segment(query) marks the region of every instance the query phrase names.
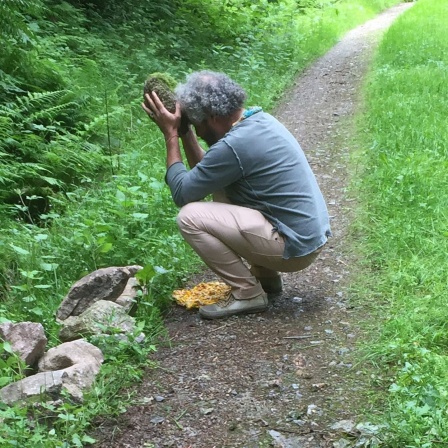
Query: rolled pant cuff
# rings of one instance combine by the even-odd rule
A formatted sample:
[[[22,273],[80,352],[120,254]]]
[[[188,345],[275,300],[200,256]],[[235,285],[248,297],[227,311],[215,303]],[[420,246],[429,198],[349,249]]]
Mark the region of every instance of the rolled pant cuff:
[[[255,287],[248,289],[232,289],[232,293],[235,299],[238,300],[248,300],[253,298],[256,297],[264,292],[263,288],[262,288],[260,283],[258,283]]]

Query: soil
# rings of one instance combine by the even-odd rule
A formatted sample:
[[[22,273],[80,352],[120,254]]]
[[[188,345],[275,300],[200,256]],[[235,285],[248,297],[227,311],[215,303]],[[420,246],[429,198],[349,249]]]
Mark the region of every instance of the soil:
[[[351,278],[356,271],[356,256],[350,248],[349,227],[356,198],[349,196],[348,158],[353,151],[353,118],[361,106],[361,85],[382,33],[400,13],[413,4],[405,3],[392,8],[350,32],[331,50],[302,73],[273,114],[288,127],[301,144],[316,175],[327,202],[332,220],[333,236],[316,262],[301,273],[283,274],[285,292],[270,299],[269,309],[264,313],[215,321],[201,320],[196,311],[189,311],[179,306],[174,307],[165,320],[169,337],[161,343],[155,358],[159,367],[149,370],[137,390],[137,401],[116,421],[102,422],[95,435],[101,448],[141,448],[145,447],[202,448],[258,447],[311,448],[353,446],[359,433],[352,425],[359,422],[358,410],[366,407],[361,398],[368,380],[362,365],[354,364],[356,344],[363,336],[363,310],[351,304],[349,286]],[[200,282],[217,280],[213,273],[205,271],[190,279],[190,286]],[[337,423],[346,429],[333,429]]]

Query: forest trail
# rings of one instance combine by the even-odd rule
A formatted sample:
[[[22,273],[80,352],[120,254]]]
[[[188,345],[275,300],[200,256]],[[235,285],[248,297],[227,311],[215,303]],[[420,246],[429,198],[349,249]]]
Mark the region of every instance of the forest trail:
[[[302,74],[273,113],[294,134],[304,150],[326,198],[332,220],[333,236],[317,261],[304,272],[284,275],[285,291],[270,301],[269,310],[262,314],[231,318],[223,321],[203,321],[196,313],[175,306],[166,321],[169,337],[155,355],[159,368],[148,371],[143,383],[137,386],[137,402],[115,422],[105,421],[97,430],[98,447],[105,448],[214,448],[256,448],[273,446],[287,448],[330,448],[345,435],[331,426],[344,420],[358,421],[356,411],[366,379],[361,366],[353,366],[352,351],[363,332],[359,318],[364,310],[351,307],[347,304],[349,278],[356,268],[355,254],[351,254],[348,227],[354,200],[347,191],[349,176],[347,162],[352,150],[353,118],[361,103],[360,88],[382,33],[397,16],[413,4],[405,3],[392,8],[348,33],[340,42]],[[192,284],[216,279],[213,273],[207,271],[190,280]]]

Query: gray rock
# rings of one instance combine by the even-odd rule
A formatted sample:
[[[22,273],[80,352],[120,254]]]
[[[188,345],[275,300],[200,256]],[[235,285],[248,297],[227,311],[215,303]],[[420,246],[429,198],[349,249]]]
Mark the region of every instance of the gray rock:
[[[139,285],[138,280],[134,277],[130,277],[126,285],[124,290],[120,296],[114,302],[121,306],[125,309],[127,313],[132,315],[135,313],[137,306],[137,298],[139,290]]]
[[[73,285],[66,296],[63,300],[57,312],[56,316],[61,322],[71,316],[78,316],[81,314],[93,304],[99,300],[105,300],[114,301],[123,293],[129,278],[135,274],[141,267],[139,266],[131,266],[127,267],[110,267],[97,270],[89,274],[78,281]]]
[[[39,361],[39,373],[6,386],[0,390],[0,400],[8,405],[21,401],[27,401],[37,398],[41,401],[41,396],[45,395],[53,399],[58,399],[63,389],[75,402],[83,402],[83,391],[91,387],[103,361],[103,355],[99,349],[85,341],[81,340],[62,344],[49,350]]]
[[[333,442],[333,448],[345,448],[352,447],[353,445],[353,443],[347,439],[343,438],[341,438],[338,440]]]
[[[129,265],[131,266],[126,266],[126,267],[129,271],[132,277],[134,277],[136,273],[142,269],[143,269],[143,266],[137,265]]]
[[[273,430],[269,430],[268,433],[273,440],[272,445],[277,448],[307,448],[311,446],[308,442],[307,437],[297,436],[286,436],[277,431]]]
[[[77,341],[66,342],[50,349],[40,360],[38,364],[39,372],[52,371],[68,368],[81,363],[83,364],[88,363],[97,365],[98,371],[104,359],[100,349],[84,340],[75,340]]]
[[[114,333],[124,333],[133,332],[135,328],[135,319],[127,314],[125,309],[116,303],[105,300],[100,300],[95,303],[78,317],[73,316],[62,322],[62,327],[59,334],[60,341],[70,341],[91,335],[107,334]]]
[[[333,424],[331,427],[332,430],[338,430],[347,433],[353,433],[356,425],[354,421],[349,419],[345,419],[347,420],[341,420]]]
[[[156,416],[150,419],[151,424],[152,423],[155,424],[159,424],[165,421],[165,418],[161,416]]]
[[[39,323],[29,322],[22,322],[18,323],[6,323],[0,324],[0,339],[10,342],[12,348],[28,366],[33,366],[43,354],[47,343],[47,339],[45,335],[43,326]]]
[[[61,369],[60,371],[46,372],[39,373],[3,387],[0,391],[0,399],[3,403],[10,404],[29,399],[45,394],[54,399],[60,395],[62,388],[62,376],[64,372]]]
[[[57,399],[60,397],[62,390],[69,394],[72,400],[78,402],[83,402],[83,391],[91,386],[99,370],[94,364],[82,363],[68,368],[55,371],[41,372],[6,386],[0,390],[0,399],[3,403],[12,404],[21,401],[29,401],[35,398],[41,399],[42,395],[48,396],[52,399]]]
[[[136,336],[133,334],[126,334],[122,333],[118,334],[114,334],[113,337],[119,342],[127,342],[131,341],[141,345],[145,341],[146,337],[146,336],[142,331],[140,334]]]

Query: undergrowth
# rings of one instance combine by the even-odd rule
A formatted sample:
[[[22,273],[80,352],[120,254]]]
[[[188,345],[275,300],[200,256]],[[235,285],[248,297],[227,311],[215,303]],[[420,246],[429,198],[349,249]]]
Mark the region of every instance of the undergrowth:
[[[378,366],[386,378],[379,391],[383,407],[376,417],[386,425],[383,447],[433,448],[448,445],[448,339],[447,274],[446,255],[448,251],[448,130],[447,121],[448,99],[448,38],[446,32],[446,18],[448,14],[448,1],[421,0],[395,22],[386,34],[379,49],[375,65],[366,86],[366,112],[362,124],[365,148],[361,158],[364,169],[357,180],[362,205],[357,229],[361,237],[361,249],[366,261],[366,275],[357,284],[359,303],[364,303],[376,316],[376,338],[366,349],[368,359]]]

